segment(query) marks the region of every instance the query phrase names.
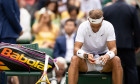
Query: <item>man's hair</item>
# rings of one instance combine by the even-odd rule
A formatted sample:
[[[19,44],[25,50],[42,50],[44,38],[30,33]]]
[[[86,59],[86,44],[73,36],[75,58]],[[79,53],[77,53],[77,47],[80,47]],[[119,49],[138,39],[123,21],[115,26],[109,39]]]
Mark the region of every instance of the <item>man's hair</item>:
[[[73,22],[75,27],[77,26],[76,21],[74,19],[70,18],[71,19],[66,20],[65,24],[68,22]]]
[[[93,19],[98,19],[102,17],[103,15],[103,14],[102,10],[96,9],[95,10],[91,10],[89,13],[89,17]]]
[[[62,57],[57,57],[56,59],[58,60],[56,61],[62,64],[64,64],[64,67],[66,70],[68,66],[66,60]]]
[[[68,8],[68,12],[69,14],[74,10],[76,10],[76,14],[80,13],[79,12],[79,8],[75,6],[71,6]]]

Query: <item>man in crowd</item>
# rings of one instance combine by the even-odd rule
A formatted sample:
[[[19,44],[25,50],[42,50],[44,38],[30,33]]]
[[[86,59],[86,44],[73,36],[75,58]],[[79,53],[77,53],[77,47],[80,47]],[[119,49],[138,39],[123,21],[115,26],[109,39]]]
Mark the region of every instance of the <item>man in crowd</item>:
[[[16,40],[21,34],[22,36],[23,31],[22,33],[22,29],[20,25],[20,21],[19,23],[20,19],[19,20],[20,16],[20,13],[18,5],[16,1],[17,0],[0,0],[0,43],[2,42],[16,44]],[[16,81],[18,78],[14,76],[13,78],[12,76],[13,80],[12,83],[17,84],[19,84],[18,81]],[[5,84],[3,80],[2,83],[0,84]],[[3,78],[3,76],[1,77]],[[2,80],[4,79],[2,79],[0,79]]]
[[[75,33],[76,27],[75,20],[73,19],[68,19],[65,23],[64,29],[65,31],[65,35],[63,35],[57,38],[56,41],[54,49],[53,56],[55,58],[61,56],[65,58],[67,62],[70,62],[71,60],[72,55],[73,57],[73,51],[74,45]]]
[[[113,24],[115,30],[116,38],[117,51],[118,51],[117,55],[119,56],[121,60],[124,73],[124,84],[138,84],[138,75],[137,71],[135,55],[135,51],[139,50],[140,46],[140,28],[138,19],[137,12],[136,8],[127,4],[126,4],[124,0],[118,0],[113,4],[111,5],[106,7],[103,9],[104,13],[104,19],[107,20]]]
[[[52,79],[51,84],[65,84],[65,82],[66,78],[65,73],[67,69],[67,64],[66,60],[62,57],[57,57],[56,60],[57,60],[57,64],[59,68],[59,70],[58,70],[55,68],[52,72],[52,74],[53,78],[52,76],[53,81]]]

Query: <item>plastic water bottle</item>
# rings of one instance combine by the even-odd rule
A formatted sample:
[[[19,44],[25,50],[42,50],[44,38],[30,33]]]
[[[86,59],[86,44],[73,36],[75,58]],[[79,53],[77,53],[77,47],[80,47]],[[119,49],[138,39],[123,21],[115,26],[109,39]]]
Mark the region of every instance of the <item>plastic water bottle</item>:
[[[95,63],[96,69],[97,71],[101,71],[103,68],[102,64],[101,66],[102,61],[100,59],[99,61],[99,57],[100,57],[97,53],[94,57],[96,61],[95,60],[96,65]]]

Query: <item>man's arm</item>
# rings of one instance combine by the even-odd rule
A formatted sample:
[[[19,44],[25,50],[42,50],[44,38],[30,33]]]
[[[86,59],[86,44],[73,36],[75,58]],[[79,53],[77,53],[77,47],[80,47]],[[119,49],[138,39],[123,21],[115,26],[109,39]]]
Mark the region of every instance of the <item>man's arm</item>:
[[[13,5],[15,4],[13,3],[18,4],[14,2],[16,1],[14,0],[2,0],[3,5],[2,3],[2,5],[4,9],[4,11],[9,21],[12,26],[12,28],[16,31],[17,35],[18,33],[19,35],[22,30],[21,25],[20,27],[19,15],[18,17],[16,13]]]
[[[83,44],[82,42],[75,42],[74,51],[74,55],[77,55],[77,50],[78,52],[79,48],[80,50]]]
[[[138,16],[136,8],[134,9],[133,18],[132,23],[133,21],[132,25],[133,23],[133,27],[134,33],[133,31],[135,45],[135,51],[137,54],[140,50],[140,38],[139,40],[140,32],[140,24],[138,18]]]
[[[94,63],[95,61],[95,60],[92,54],[88,54],[89,53],[85,52],[84,51],[83,58],[88,60],[90,63],[94,64],[96,63]],[[77,55],[77,53],[81,48],[83,44],[82,42],[75,42],[74,51],[74,55],[78,56],[79,58],[80,56]],[[87,58],[86,56],[87,55]]]
[[[108,52],[103,56],[100,58],[104,64],[109,60],[112,59],[113,57],[111,59],[111,56],[109,56],[114,54],[115,57],[117,54],[116,41],[116,40],[113,41],[107,41],[107,45],[109,50],[109,52],[113,52],[110,54],[108,54]]]
[[[117,51],[116,44],[116,40],[112,41],[107,41],[107,44],[109,51],[113,51],[115,54],[116,55],[117,55]]]

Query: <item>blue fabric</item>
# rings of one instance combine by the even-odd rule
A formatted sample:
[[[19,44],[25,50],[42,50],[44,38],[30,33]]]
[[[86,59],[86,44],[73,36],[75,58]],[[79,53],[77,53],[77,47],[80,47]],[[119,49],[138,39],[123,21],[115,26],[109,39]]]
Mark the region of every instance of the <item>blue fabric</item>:
[[[139,84],[138,75],[136,64],[136,60],[135,56],[134,49],[130,49],[118,48],[117,50],[118,52],[117,53],[121,60],[124,73],[124,84]]]
[[[65,35],[61,36],[56,39],[56,41],[53,53],[53,57],[55,58],[60,56],[65,58],[66,50],[67,49],[66,46],[66,39]],[[75,42],[75,38],[74,36],[74,40]]]
[[[57,38],[56,41],[53,53],[53,57],[55,58],[59,56],[65,57],[66,51],[66,37],[65,36],[61,36]]]
[[[12,43],[15,44],[16,42],[16,38],[18,38],[20,33],[22,30],[21,26],[20,25],[20,15],[19,8],[17,4],[16,0],[0,0],[0,42]],[[4,78],[5,75],[1,75],[1,80],[4,80],[5,76]],[[1,82],[0,84],[5,84],[5,81],[1,81]]]
[[[18,38],[20,33],[22,29],[20,25],[20,15],[19,8],[17,4],[16,0],[0,0],[0,39],[7,38]]]
[[[140,33],[140,29],[138,17],[136,8],[127,4],[123,1],[120,0],[115,3],[111,5],[104,8],[103,9],[104,15],[104,19],[107,20],[113,24],[115,30],[116,38],[117,50],[117,54],[120,58],[122,63],[124,75],[124,84],[139,84],[138,81],[138,75],[136,65],[135,54],[134,50],[136,47],[140,47],[140,38],[139,40]]]
[[[7,43],[16,44],[16,39],[14,38],[8,38],[4,39],[0,39],[0,44],[2,42]]]
[[[138,18],[137,11],[135,7],[129,5],[122,1],[118,1],[112,5],[108,6],[103,8],[104,15],[104,19],[112,23],[115,29],[116,39],[116,43],[118,48],[131,48],[140,47],[140,38],[139,40],[140,32],[140,26]]]

